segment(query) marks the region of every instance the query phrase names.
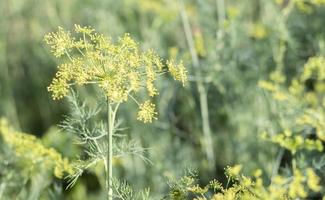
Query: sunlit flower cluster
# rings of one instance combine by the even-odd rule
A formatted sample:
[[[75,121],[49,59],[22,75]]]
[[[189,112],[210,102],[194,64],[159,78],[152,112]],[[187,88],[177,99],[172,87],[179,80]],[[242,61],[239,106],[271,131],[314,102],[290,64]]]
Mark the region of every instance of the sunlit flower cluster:
[[[321,140],[315,139],[317,140],[311,139],[306,139],[302,136],[298,134],[292,134],[291,130],[286,130],[282,133],[279,133],[275,135],[270,136],[270,138],[268,138],[266,133],[264,133],[263,137],[275,143],[276,143],[282,147],[287,149],[293,154],[294,154],[299,150],[305,149],[310,151],[314,150],[322,152],[324,148],[321,142]]]
[[[30,167],[39,166],[44,166],[44,169],[49,169],[53,170],[53,174],[58,178],[63,178],[64,173],[71,174],[73,173],[73,166],[69,163],[68,159],[62,157],[62,155],[52,148],[48,148],[42,145],[42,144],[36,137],[32,135],[19,132],[13,130],[5,119],[0,119],[0,135],[8,146],[14,150],[15,154],[20,160],[24,160],[29,163]]]
[[[324,123],[325,117],[325,82],[324,84],[325,76],[325,58],[321,56],[316,56],[309,59],[304,66],[303,72],[298,79],[293,79],[289,87],[284,86],[285,79],[284,75],[278,72],[274,73],[270,76],[270,81],[260,81],[259,86],[270,93],[274,99],[283,105],[283,109],[286,109],[286,113],[290,113],[295,110],[291,118],[286,117],[286,120],[292,121],[288,127],[284,127],[285,129],[282,133],[274,134],[269,137],[264,134],[263,137],[269,139],[273,142],[289,150],[294,154],[299,150],[313,150],[322,151],[324,148],[321,141],[325,141],[325,127]],[[311,140],[307,137],[314,133],[317,137]],[[316,130],[313,132],[309,130]]]
[[[155,111],[155,105],[149,101],[146,101],[142,104],[140,104],[140,110],[139,110],[137,119],[146,123],[148,122],[152,122],[153,119],[155,119],[155,115],[157,114]]]
[[[212,180],[208,185],[202,187],[196,183],[196,180],[191,177],[186,176],[180,179],[180,180],[177,184],[173,185],[172,190],[170,195],[172,200],[186,199],[190,196],[197,200],[205,199],[218,200],[232,200],[236,199],[247,200],[262,200],[260,199],[279,200],[306,198],[309,191],[318,192],[321,190],[320,179],[313,169],[309,168],[302,170],[295,168],[293,174],[290,178],[280,175],[275,176],[270,184],[263,183],[262,170],[258,169],[251,178],[241,173],[241,165],[234,165],[236,166],[226,168],[226,174],[228,178],[228,184],[224,186],[216,180]]]
[[[275,134],[262,133],[262,137],[277,144],[282,147],[290,151],[293,157],[299,152],[306,151],[317,151],[322,152],[324,148],[322,141],[325,141],[325,127],[324,123],[325,117],[325,99],[324,90],[325,86],[324,82],[325,78],[325,58],[321,56],[311,57],[305,64],[301,75],[296,79],[291,80],[289,88],[285,84],[286,79],[284,75],[278,72],[274,73],[270,76],[270,81],[260,81],[259,86],[271,94],[281,108],[281,111],[285,113],[285,121],[290,123],[284,123],[282,132]],[[320,178],[313,169],[306,166],[304,170],[294,166],[292,178],[286,178],[278,176],[273,180],[279,187],[272,186],[268,187],[274,191],[279,192],[281,187],[283,195],[287,195],[291,198],[306,198],[310,191],[316,192],[320,192]],[[281,93],[283,98],[278,98]],[[285,187],[289,189],[282,189]]]
[[[182,82],[183,86],[184,86],[187,81],[187,71],[183,64],[182,63],[176,64],[175,61],[171,60],[172,61],[167,61],[167,65],[170,73],[171,73],[175,80],[180,81]]]
[[[135,100],[136,95],[146,93],[149,98],[159,94],[155,84],[157,78],[169,70],[174,79],[180,81],[184,85],[187,80],[187,72],[182,63],[177,63],[174,61],[167,61],[167,68],[160,57],[152,50],[143,51],[139,48],[139,44],[132,39],[128,33],[114,42],[109,38],[101,34],[96,33],[92,28],[75,25],[75,32],[73,36],[69,31],[65,31],[60,26],[57,32],[50,33],[45,36],[45,42],[49,45],[54,56],[60,58],[66,56],[61,60],[65,61],[59,67],[54,79],[48,89],[51,92],[54,99],[60,99],[67,95],[72,85],[78,85],[95,84],[99,86],[108,99],[109,103],[121,103],[127,101],[130,96]],[[138,119],[146,122],[151,122],[156,113],[153,104],[146,100],[144,104],[139,104],[140,110],[138,115]]]
[[[234,165],[236,166],[229,167],[229,166],[227,167],[225,172],[227,176],[227,177],[232,178],[234,178],[238,176],[239,175],[242,168],[242,166],[240,165]]]

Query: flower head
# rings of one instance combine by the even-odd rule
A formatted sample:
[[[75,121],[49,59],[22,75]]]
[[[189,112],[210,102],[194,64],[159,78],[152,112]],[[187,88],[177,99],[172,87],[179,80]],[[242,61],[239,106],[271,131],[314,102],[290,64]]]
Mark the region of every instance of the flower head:
[[[182,62],[177,64],[176,64],[174,60],[169,60],[171,61],[167,61],[167,63],[168,69],[171,74],[175,80],[180,81],[182,82],[183,86],[184,86],[187,81],[187,71]]]
[[[140,103],[140,108],[139,110],[137,119],[144,122],[145,123],[151,123],[153,119],[156,119],[156,117],[155,117],[157,113],[155,110],[155,105],[148,100],[141,104]]]
[[[146,93],[149,98],[159,94],[155,84],[158,77],[166,71],[162,59],[152,50],[143,51],[139,48],[139,44],[127,34],[122,37],[114,44],[110,38],[106,37],[102,34],[96,33],[95,30],[89,27],[82,27],[75,24],[75,37],[69,32],[60,27],[57,32],[49,33],[45,36],[45,42],[50,46],[51,50],[55,57],[62,57],[64,54],[67,58],[66,62],[60,65],[56,74],[51,84],[48,89],[52,94],[53,99],[60,99],[64,97],[68,94],[69,88],[73,85],[81,85],[94,84],[98,86],[106,96],[110,103],[121,103],[127,101],[132,94],[133,100],[142,88],[141,94]],[[184,85],[187,80],[187,71],[182,63],[177,63],[173,61],[167,61],[169,71],[175,80],[181,81]],[[154,105],[148,100],[141,104],[138,119],[145,122],[150,122],[155,118]]]

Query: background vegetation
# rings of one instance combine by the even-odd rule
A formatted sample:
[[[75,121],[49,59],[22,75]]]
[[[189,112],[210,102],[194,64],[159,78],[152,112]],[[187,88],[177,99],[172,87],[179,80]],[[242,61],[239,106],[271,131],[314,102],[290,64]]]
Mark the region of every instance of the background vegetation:
[[[159,116],[154,123],[146,125],[136,120],[137,107],[131,101],[119,109],[120,122],[127,139],[141,147],[141,156],[128,155],[114,159],[115,177],[122,180],[116,187],[133,199],[127,184],[135,191],[149,189],[151,199],[174,198],[171,193],[184,193],[180,199],[194,198],[195,194],[203,192],[189,189],[193,182],[175,183],[180,177],[189,175],[185,172],[190,169],[197,171],[198,185],[205,186],[214,178],[225,186],[222,193],[232,185],[245,186],[242,177],[238,178],[239,172],[226,176],[224,171],[227,166],[237,166],[241,173],[254,177],[257,168],[264,172],[251,179],[256,183],[262,180],[266,191],[272,191],[272,184],[284,185],[284,195],[293,199],[321,199],[325,192],[325,159],[323,147],[325,136],[324,82],[325,78],[325,0],[210,0],[199,1],[191,0],[73,0],[69,1],[61,0],[0,0],[0,7],[0,107],[1,124],[0,169],[0,199],[105,199],[103,174],[100,165],[83,173],[72,188],[66,189],[69,183],[61,173],[70,171],[70,164],[85,156],[82,145],[75,143],[76,136],[60,126],[67,116],[84,119],[74,111],[78,109],[67,98],[60,102],[53,101],[47,89],[56,71],[58,60],[53,57],[43,40],[45,34],[57,30],[58,26],[73,30],[75,24],[94,27],[97,31],[116,39],[128,32],[139,43],[142,49],[153,48],[162,58],[182,60],[189,73],[189,81],[185,88],[166,77],[157,81],[160,93],[155,99]],[[92,109],[101,103],[97,101],[98,94],[95,88],[78,88],[78,94]],[[6,140],[6,135],[17,132],[19,140]],[[206,192],[206,198],[219,198],[213,190]],[[105,120],[105,115],[98,114],[93,121]],[[254,187],[255,194],[267,194]],[[20,136],[30,132],[37,137]],[[59,162],[47,162],[52,156]],[[275,181],[280,176],[288,182]],[[229,177],[234,177],[235,181],[229,183]],[[313,176],[316,180],[308,182]],[[306,194],[297,192],[306,190]]]

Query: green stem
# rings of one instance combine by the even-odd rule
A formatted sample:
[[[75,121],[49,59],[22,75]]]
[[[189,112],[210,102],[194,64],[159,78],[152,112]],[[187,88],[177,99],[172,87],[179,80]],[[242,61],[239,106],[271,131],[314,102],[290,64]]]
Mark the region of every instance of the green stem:
[[[224,26],[225,19],[226,17],[225,8],[225,4],[224,0],[216,0],[217,9],[218,19],[218,29],[221,30],[222,30],[222,29]]]
[[[107,101],[107,136],[108,148],[106,161],[105,165],[106,177],[106,184],[108,195],[108,200],[113,200],[113,182],[112,184],[113,176],[113,170],[112,166],[113,156],[113,138],[115,122],[116,115],[119,104],[116,105],[114,109],[113,108],[112,104],[109,103],[109,101]]]
[[[203,132],[204,138],[204,145],[207,156],[207,157],[210,167],[214,167],[215,160],[213,144],[211,131],[209,119],[208,102],[207,95],[207,91],[202,81],[197,81],[196,84],[197,84],[197,88],[199,95],[202,125]],[[188,17],[185,8],[185,4],[184,6],[183,0],[180,0],[180,12],[183,26],[187,43],[188,44],[194,70],[195,75],[198,77],[202,77],[199,60],[197,53],[194,46],[194,41]]]

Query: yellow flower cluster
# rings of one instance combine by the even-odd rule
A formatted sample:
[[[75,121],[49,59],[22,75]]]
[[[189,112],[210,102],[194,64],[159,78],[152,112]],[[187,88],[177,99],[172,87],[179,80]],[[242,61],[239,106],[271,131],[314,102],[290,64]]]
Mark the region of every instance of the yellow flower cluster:
[[[205,42],[202,34],[201,31],[198,30],[194,32],[194,43],[195,49],[197,53],[200,57],[205,57],[207,54],[205,44]]]
[[[294,154],[301,149],[322,151],[324,147],[320,141],[325,141],[325,127],[324,123],[325,117],[325,82],[324,84],[325,76],[325,58],[321,56],[316,56],[309,59],[304,66],[303,72],[298,79],[292,79],[290,87],[285,87],[283,83],[285,82],[285,76],[278,72],[272,73],[270,77],[270,81],[260,81],[259,86],[269,92],[275,100],[284,105],[284,109],[287,109],[287,113],[294,111],[300,111],[295,113],[290,120],[293,122],[289,127],[283,127],[286,129],[281,133],[274,135],[269,138],[264,133],[264,138],[267,138],[285,148],[289,150]],[[307,136],[302,135],[300,131],[290,131],[299,128],[298,130],[303,130],[307,127],[309,127],[316,131],[316,139],[308,139]]]
[[[142,104],[140,104],[140,110],[139,110],[137,119],[144,122],[145,123],[149,122],[151,123],[153,119],[156,119],[155,116],[157,113],[155,111],[155,105],[149,101],[146,101]]]
[[[283,132],[284,133],[279,133],[275,135],[273,135],[269,138],[266,133],[263,133],[263,138],[271,141],[278,144],[278,145],[291,151],[292,154],[294,154],[299,150],[305,149],[310,151],[315,150],[319,151],[323,151],[323,146],[321,142],[321,140],[317,139],[314,140],[310,139],[306,139],[304,138],[300,135],[293,135],[292,131],[288,129]]]
[[[236,165],[232,167],[227,166],[229,167],[226,168],[226,172],[225,172],[227,176],[227,177],[232,178],[236,178],[239,174],[242,168],[242,166],[240,165]]]
[[[30,163],[29,165],[33,167],[36,166],[44,166],[45,169],[53,169],[53,174],[58,178],[63,178],[64,173],[71,174],[73,173],[73,166],[69,163],[68,159],[62,157],[62,155],[52,148],[48,148],[42,145],[42,144],[35,136],[19,132],[13,130],[5,119],[0,119],[0,135],[3,139],[5,143],[9,145],[9,147],[13,149],[16,155],[20,159]]]
[[[267,32],[266,26],[261,23],[255,23],[251,25],[249,35],[252,37],[256,39],[262,39],[266,38],[268,33]]]
[[[306,198],[308,193],[307,188],[315,192],[320,191],[320,178],[316,174],[311,168],[307,168],[304,174],[300,169],[294,169],[293,177],[289,178],[278,175],[274,178],[270,185],[266,186],[263,185],[263,181],[261,177],[263,171],[258,170],[254,173],[255,181],[253,181],[249,178],[242,175],[237,174],[237,179],[238,183],[233,186],[233,190],[238,191],[242,190],[243,196],[239,199],[275,199],[273,200],[279,199],[284,200],[290,198],[294,199],[299,198]],[[227,189],[224,195],[230,195],[226,193],[232,193],[232,190]],[[221,199],[228,199],[226,198],[218,198]]]
[[[50,33],[45,36],[44,39],[48,45],[49,44],[51,47],[51,51],[54,55],[56,57],[60,57],[65,54],[67,50],[73,47],[73,38],[72,38],[70,33],[69,32],[65,32],[62,27],[59,27],[57,32],[55,33]]]
[[[168,68],[166,68],[161,59],[153,50],[143,51],[139,48],[139,44],[132,39],[127,33],[116,42],[112,42],[111,39],[97,33],[92,28],[75,25],[75,38],[70,32],[63,30],[60,26],[58,32],[48,33],[45,37],[45,42],[49,45],[54,56],[59,57],[66,56],[65,62],[59,66],[56,75],[48,89],[51,92],[54,99],[60,99],[67,95],[70,87],[73,85],[95,84],[99,86],[108,99],[110,103],[121,103],[127,101],[129,97],[138,94],[142,88],[151,97],[158,95],[158,91],[154,83],[157,78],[168,70],[175,80],[181,81],[183,86],[187,80],[187,72],[182,63],[177,63],[174,61],[167,61]],[[140,110],[138,119],[147,122],[151,122],[154,117],[155,112],[153,111],[154,107],[152,103],[146,102],[140,105]]]
[[[306,198],[308,193],[306,190],[305,184],[306,185],[307,185],[309,189],[315,192],[319,192],[321,188],[320,183],[320,179],[311,168],[307,168],[306,171],[306,177],[300,170],[296,169],[294,170],[293,179],[289,186],[289,190],[288,193],[291,198]]]
[[[285,76],[278,72],[271,74],[270,81],[260,81],[259,86],[269,92],[278,103],[282,106],[282,111],[286,113],[285,121],[290,121],[290,123],[285,124],[283,132],[270,136],[265,132],[263,137],[289,150],[293,155],[300,150],[312,150],[323,151],[324,147],[321,141],[325,141],[325,127],[324,123],[325,117],[325,86],[324,82],[325,78],[325,58],[321,56],[316,56],[309,59],[304,66],[303,73],[297,79],[293,79],[289,87],[284,86]],[[309,191],[318,192],[321,190],[320,179],[311,167],[304,170],[294,167],[292,179],[286,178],[279,176],[275,177],[269,188],[270,193],[279,194],[283,197],[287,196],[294,199],[301,198],[303,199],[307,197]],[[315,134],[316,138],[310,139],[309,134]],[[279,94],[283,94],[283,98],[279,98]],[[294,113],[291,115],[287,114]]]
[[[183,82],[182,83],[184,87],[187,80],[187,71],[182,62],[178,64],[176,64],[174,60],[170,60],[172,61],[167,61],[167,64],[169,71],[174,78],[175,80]]]
[[[307,168],[306,172],[307,176],[307,184],[310,189],[315,192],[319,192],[321,189],[320,183],[320,179],[317,175],[311,168]]]
[[[325,57],[324,57],[318,56],[320,57],[311,57],[307,62],[304,67],[304,70],[302,75],[301,78],[302,81],[305,81],[309,79],[314,79],[318,81],[322,81],[325,80]]]
[[[226,174],[228,178],[228,181],[232,181],[232,187],[225,187],[217,181],[213,180],[207,185],[203,187],[199,186],[193,178],[185,176],[180,181],[178,186],[182,186],[181,188],[177,187],[171,193],[171,200],[186,199],[187,196],[194,196],[196,200],[204,200],[208,199],[215,200],[233,200],[237,199],[246,200],[259,200],[263,199],[272,200],[284,200],[291,199],[306,198],[309,191],[318,192],[321,190],[320,179],[313,169],[309,168],[303,171],[295,168],[292,177],[288,178],[280,175],[275,176],[269,185],[264,185],[262,177],[262,170],[259,169],[255,171],[253,177],[249,177],[245,176],[240,173],[241,165],[234,165],[236,166],[226,168]]]
[[[323,110],[317,110],[315,113],[315,109],[309,109],[305,111],[304,115],[303,115],[298,118],[297,119],[297,124],[304,126],[311,126],[316,129],[316,134],[319,139],[323,141],[325,141],[325,123],[324,125],[325,117],[325,111]]]

